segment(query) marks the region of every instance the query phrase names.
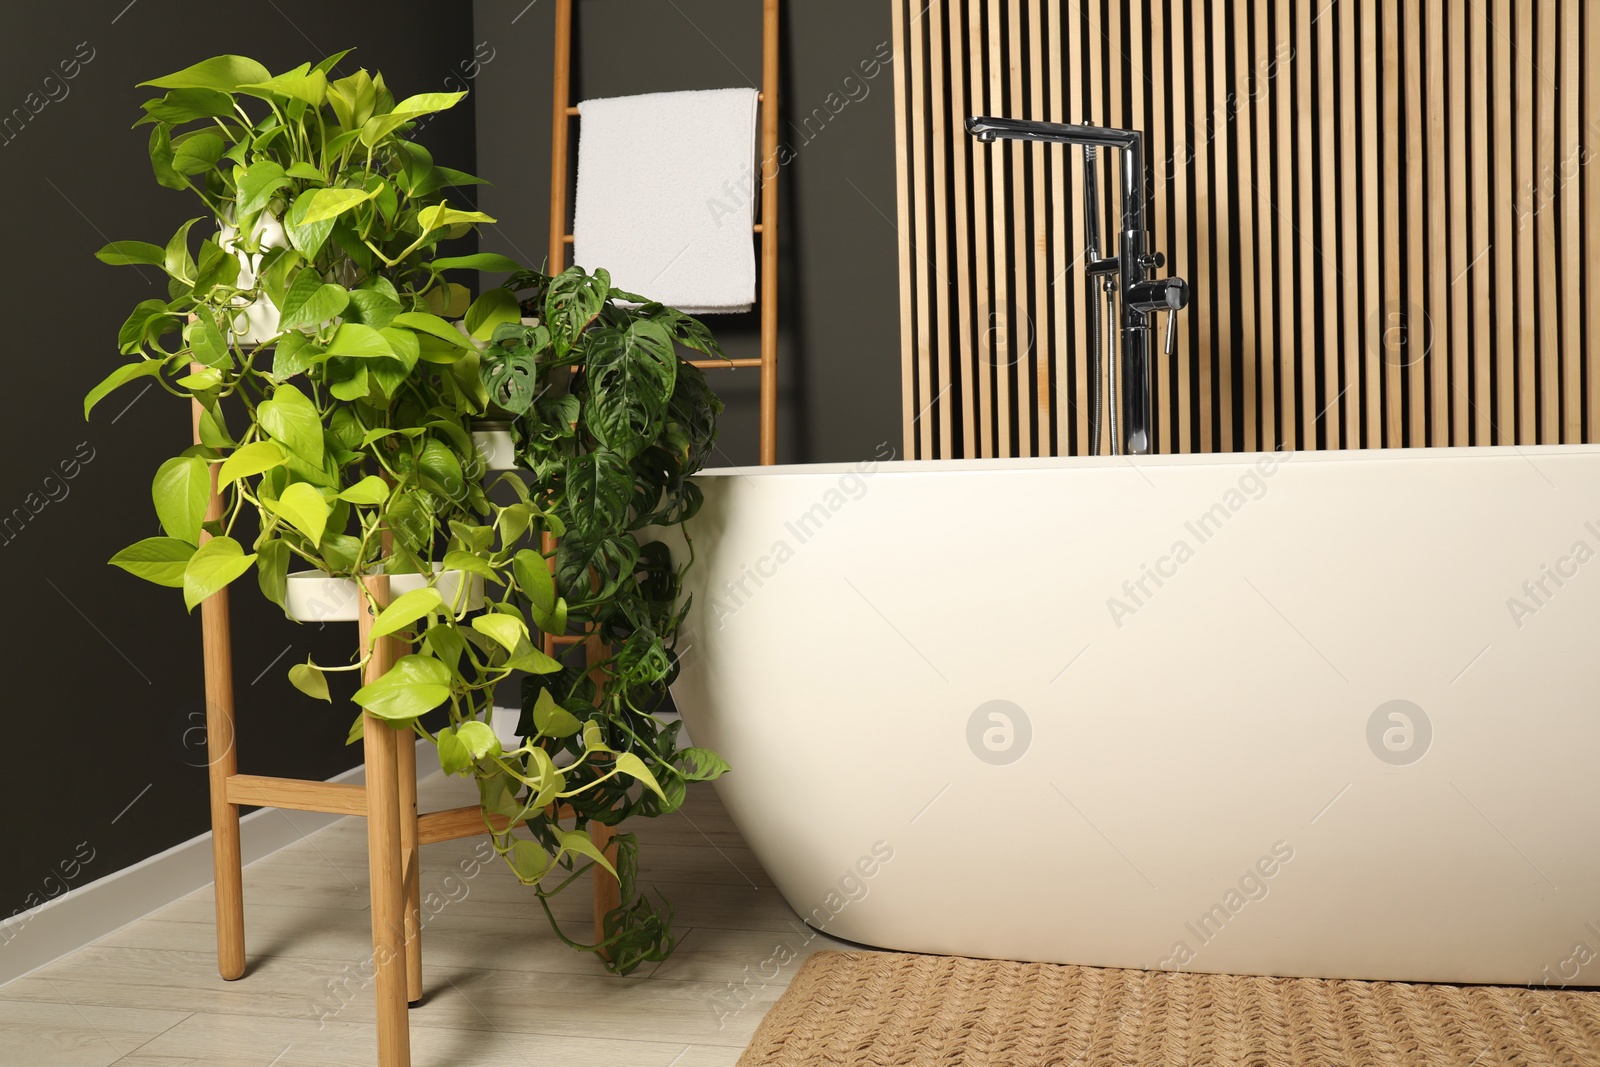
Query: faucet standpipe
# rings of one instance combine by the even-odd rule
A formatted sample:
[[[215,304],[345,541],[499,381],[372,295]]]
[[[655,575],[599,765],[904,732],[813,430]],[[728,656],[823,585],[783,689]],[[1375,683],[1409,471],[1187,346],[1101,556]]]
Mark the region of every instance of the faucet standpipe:
[[[1121,384],[1111,392],[1114,406],[1120,391],[1121,439],[1113,441],[1113,453],[1148,454],[1151,448],[1150,317],[1158,312],[1168,313],[1166,352],[1169,357],[1175,352],[1174,313],[1187,305],[1191,289],[1181,277],[1151,278],[1149,273],[1166,265],[1162,253],[1149,251],[1145,216],[1146,198],[1143,132],[1136,130],[971,116],[966,123],[968,132],[984,144],[1005,139],[1084,146],[1086,167],[1092,170],[1097,146],[1124,151],[1123,229],[1118,253],[1107,258],[1100,258],[1097,183],[1093,178],[1086,184],[1085,208],[1086,270],[1089,277],[1104,276],[1106,294],[1121,290],[1121,367],[1108,367],[1108,376]],[[1099,319],[1097,304],[1092,318],[1091,369],[1097,394],[1099,338],[1092,325]],[[1097,399],[1091,410],[1091,425],[1098,427],[1100,406]],[[1118,419],[1113,411],[1113,437],[1118,437]]]

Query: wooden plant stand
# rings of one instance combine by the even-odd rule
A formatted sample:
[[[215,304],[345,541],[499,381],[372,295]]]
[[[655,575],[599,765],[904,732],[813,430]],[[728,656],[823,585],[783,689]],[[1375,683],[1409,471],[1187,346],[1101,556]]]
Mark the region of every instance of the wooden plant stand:
[[[229,599],[226,587],[201,603],[210,804],[213,844],[218,965],[222,978],[233,981],[246,975],[240,809],[244,804],[367,818],[379,1067],[410,1067],[408,1007],[423,998],[420,905],[420,846],[487,833],[484,814],[477,804],[418,815],[416,749],[409,732],[398,731],[382,720],[366,714],[364,726],[365,785],[249,775],[238,773]],[[617,905],[620,891],[615,879],[597,865],[594,869],[595,925],[598,939],[605,914]],[[404,652],[404,644],[393,637],[378,638],[363,678],[370,682],[385,673]],[[390,602],[389,576],[376,574],[362,580],[379,610]],[[207,520],[219,518],[224,510],[214,471]],[[358,612],[359,648],[367,646],[373,617],[364,609]],[[591,829],[597,845],[606,849],[614,833],[596,824]],[[194,403],[195,439],[198,443],[199,403]]]

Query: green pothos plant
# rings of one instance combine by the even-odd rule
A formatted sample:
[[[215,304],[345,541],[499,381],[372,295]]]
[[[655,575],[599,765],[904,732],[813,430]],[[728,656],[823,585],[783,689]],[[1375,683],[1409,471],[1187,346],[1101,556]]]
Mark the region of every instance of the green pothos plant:
[[[161,271],[168,296],[139,303],[118,333],[124,362],[86,396],[85,415],[110,391],[144,378],[198,407],[198,443],[160,465],[151,490],[162,533],[124,548],[110,562],[154,583],[181,589],[188,609],[252,571],[266,598],[284,606],[290,567],[353,580],[375,573],[429,575],[428,585],[379,605],[357,580],[374,639],[397,636],[411,651],[355,692],[354,742],[368,716],[435,741],[444,771],[475,777],[493,844],[517,878],[533,887],[559,936],[623,974],[671,952],[670,909],[652,904],[638,886],[637,838],[620,833],[615,863],[595,844],[593,827],[676,810],[689,782],[717,777],[727,766],[710,750],[678,747],[676,727],[652,716],[675,673],[683,563],[643,531],[689,519],[701,501],[691,481],[713,443],[719,404],[697,369],[677,357],[677,344],[720,357],[718,345],[695,319],[611,289],[607,275],[572,269],[551,278],[497,255],[440,256],[438,245],[493,219],[450,201],[478,178],[440,166],[408,136],[419,118],[453,107],[465,93],[428,93],[396,100],[379,75],[331,76],[343,53],[275,75],[247,57],[219,56],[147,84],[165,92],[144,104],[157,182],[194,193],[207,209],[161,244],[119,240],[100,250],[102,261]],[[592,945],[562,935],[548,899],[596,865],[618,877],[623,898]],[[471,434],[473,418],[514,416],[526,471],[504,472],[488,485]],[[495,687],[523,672],[522,744],[506,750],[490,725]],[[297,663],[288,678],[302,693],[331,702],[328,674],[367,671],[371,642],[345,663]],[[544,636],[593,632],[605,652],[591,662],[566,664],[543,651]],[[441,568],[483,580],[485,606],[472,610],[462,581],[448,599],[437,583]],[[459,271],[513,271],[507,283],[472,300]],[[220,517],[206,517],[213,480],[223,501]]]

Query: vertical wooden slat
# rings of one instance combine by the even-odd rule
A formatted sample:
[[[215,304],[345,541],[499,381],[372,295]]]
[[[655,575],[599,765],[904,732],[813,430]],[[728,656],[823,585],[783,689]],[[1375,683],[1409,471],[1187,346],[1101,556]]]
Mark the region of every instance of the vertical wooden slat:
[[[1235,259],[1239,266],[1241,309],[1240,318],[1241,432],[1243,450],[1257,451],[1257,429],[1259,352],[1257,296],[1270,284],[1270,264],[1264,264],[1257,253],[1255,211],[1256,194],[1255,183],[1253,124],[1259,118],[1251,91],[1251,21],[1247,7],[1239,7],[1232,13],[1234,55],[1233,96],[1228,125],[1234,131],[1238,165],[1236,222],[1238,241]]]
[[[1598,146],[1595,139],[1600,132],[1600,13],[1585,5],[1583,32],[1587,61],[1583,74],[1583,232],[1585,240],[1585,307],[1586,313],[1583,351],[1586,364],[1586,440],[1600,439],[1600,349],[1600,271],[1592,260],[1600,250],[1600,173],[1593,163]]]
[[[1128,126],[1128,103],[1123,92],[1123,76],[1128,65],[1128,54],[1122,40],[1122,0],[1106,0],[1106,114],[1111,126]],[[1112,226],[1106,233],[1106,244],[1118,249],[1122,244],[1123,216],[1122,188],[1123,184],[1122,172],[1129,160],[1120,152],[1100,152],[1111,178],[1106,187],[1106,201],[1112,209]]]
[[[1154,134],[1146,108],[1147,96],[1146,88],[1147,70],[1144,59],[1144,50],[1146,42],[1145,16],[1147,1],[1142,4],[1137,3],[1128,5],[1127,33],[1124,54],[1128,88],[1127,110],[1123,124],[1146,132],[1147,168],[1154,153]],[[1151,345],[1146,388],[1155,422],[1159,424],[1161,417],[1155,392],[1161,353],[1159,343]],[[1156,249],[1160,230],[1156,222],[1156,206],[1154,202],[1146,204],[1150,248]],[[1155,197],[1155,189],[1147,171],[1142,177],[1149,197]],[[1151,316],[1151,335],[1157,337],[1158,320]],[[1155,428],[1152,424],[1150,441],[1152,449],[1156,446]]]
[[[1302,447],[1313,450],[1317,447],[1316,364],[1318,349],[1313,333],[1317,325],[1315,284],[1318,261],[1314,227],[1315,193],[1314,148],[1317,128],[1313,91],[1313,14],[1306,4],[1297,3],[1295,14],[1296,55],[1295,60],[1297,131],[1297,216],[1296,239],[1300,254],[1299,291],[1303,299],[1302,323],[1296,342],[1300,363],[1299,371]]]
[[[928,267],[930,182],[928,172],[926,52],[920,20],[908,20],[906,30],[912,41],[910,70],[911,93],[912,216],[909,235],[913,256],[913,274],[915,278],[917,378],[922,395],[915,417],[917,428],[917,458],[934,458],[934,423],[926,406],[934,395],[931,354],[932,344],[932,281]]]
[[[992,205],[991,239],[994,244],[995,266],[992,283],[993,304],[989,309],[986,328],[993,338],[992,352],[996,411],[997,456],[1012,457],[1011,385],[1009,368],[1013,358],[1008,318],[1010,313],[1010,285],[1014,272],[1007,231],[1006,152],[1020,150],[1018,145],[995,141],[989,148]],[[1004,53],[1002,7],[1000,0],[990,0],[988,30],[988,103],[991,114],[1005,115],[1006,111],[1006,70]]]
[[[978,382],[978,407],[979,437],[977,453],[982,459],[995,456],[995,425],[993,371],[993,293],[990,270],[993,247],[991,223],[989,217],[989,163],[993,149],[981,144],[972,148],[973,182],[973,211],[977,260],[975,268],[976,340],[976,375]],[[968,4],[968,34],[969,82],[975,114],[993,115],[987,92],[988,83],[985,71],[983,0],[965,0]]]
[[[1028,209],[1031,214],[1034,282],[1031,317],[1021,320],[1028,324],[1028,338],[1032,346],[1037,445],[1026,450],[1027,455],[1051,455],[1050,338],[1049,321],[1051,293],[1048,255],[1050,203],[1054,198],[1047,183],[1047,149],[1042,143],[1028,146],[1032,161],[1033,194]],[[1029,118],[1042,121],[1046,119],[1043,13],[1039,4],[1029,3]]]
[[[1383,346],[1372,331],[1374,316],[1380,316],[1383,303],[1382,262],[1380,255],[1381,200],[1388,173],[1380,167],[1379,111],[1381,90],[1378,0],[1360,0],[1361,37],[1358,85],[1361,103],[1362,129],[1362,201],[1361,206],[1363,241],[1360,289],[1362,331],[1360,335],[1364,371],[1362,383],[1365,403],[1362,407],[1364,414],[1364,435],[1356,444],[1365,447],[1380,447],[1383,435],[1382,387],[1384,368]]]
[[[1275,267],[1273,257],[1275,225],[1273,191],[1274,128],[1273,115],[1275,83],[1269,80],[1273,53],[1269,24],[1270,4],[1254,5],[1254,56],[1249,75],[1253,99],[1252,115],[1256,138],[1256,190],[1258,246],[1257,273],[1262,293],[1259,306],[1260,434],[1258,447],[1266,451],[1275,450],[1277,443],[1277,380],[1276,365],[1280,342],[1278,330],[1278,304],[1282,294],[1274,292]]]
[[[1495,444],[1517,443],[1516,370],[1517,335],[1515,290],[1518,281],[1516,216],[1518,207],[1514,161],[1517,142],[1512,133],[1516,105],[1511,38],[1513,0],[1495,0],[1494,17],[1484,28],[1493,45],[1493,89],[1490,98],[1494,116],[1492,150],[1495,166],[1493,277],[1496,295]]]
[[[1231,267],[1236,258],[1225,236],[1231,233],[1229,195],[1233,180],[1228,160],[1228,118],[1227,105],[1229,78],[1227,54],[1228,30],[1228,8],[1224,0],[1211,0],[1213,109],[1212,116],[1216,123],[1216,133],[1210,154],[1214,164],[1216,225],[1218,248],[1215,282],[1217,323],[1215,361],[1218,373],[1217,416],[1221,451],[1230,452],[1234,447],[1233,365],[1236,354],[1233,332]]]
[[[964,131],[967,116],[967,77],[964,70],[967,38],[962,23],[963,0],[952,0],[947,36],[950,83],[950,132],[958,141],[952,147],[954,229],[956,260],[953,270],[958,318],[957,333],[961,343],[949,356],[958,362],[958,371],[955,375],[961,395],[961,456],[976,455],[976,391],[970,356],[973,333],[973,267],[971,206],[969,200],[969,160],[973,149]]]
[[[1171,259],[1173,271],[1193,283],[1197,276],[1197,259],[1190,252],[1190,208],[1192,203],[1198,214],[1204,206],[1192,198],[1189,191],[1190,162],[1193,156],[1189,127],[1191,94],[1188,58],[1190,39],[1187,30],[1189,0],[1172,0],[1170,53],[1172,68],[1171,86],[1173,106],[1170,198],[1173,206],[1174,243]],[[1191,320],[1206,303],[1207,296],[1192,289],[1197,295],[1192,298],[1190,307],[1179,313],[1176,340],[1176,360],[1177,452],[1188,453],[1193,447],[1193,401],[1191,385],[1190,357],[1197,331],[1191,330]]]
[[[1471,221],[1469,242],[1473,396],[1473,445],[1487,445],[1493,442],[1492,354],[1494,350],[1492,305],[1491,300],[1492,255],[1495,238],[1491,220],[1489,120],[1492,92],[1489,76],[1487,38],[1490,31],[1481,9],[1471,5],[1460,13],[1468,39],[1468,88],[1465,96],[1470,105],[1471,180],[1470,185]]]
[[[1277,349],[1279,368],[1278,387],[1281,397],[1279,412],[1281,430],[1279,440],[1286,449],[1296,448],[1298,429],[1295,398],[1295,355],[1303,345],[1297,324],[1298,289],[1296,215],[1294,158],[1294,81],[1296,74],[1292,59],[1293,23],[1290,0],[1276,0],[1273,61],[1276,65],[1272,93],[1276,118],[1274,149],[1277,182],[1275,227],[1277,251],[1277,268],[1280,277]]]
[[[914,377],[916,346],[911,248],[910,208],[911,196],[909,168],[910,147],[908,125],[908,72],[911,51],[905,28],[905,0],[892,0],[892,32],[895,43],[894,84],[896,140],[897,220],[899,235],[899,270],[901,313],[903,454],[908,458],[916,456],[916,438],[917,384]]]
[[[1578,180],[1581,157],[1579,122],[1581,28],[1579,20],[1580,0],[1562,0],[1560,29],[1561,55],[1559,78],[1560,134],[1556,179],[1560,188],[1558,216],[1561,258],[1561,332],[1560,441],[1573,444],[1582,441],[1581,391],[1582,387],[1581,359],[1582,347],[1581,329],[1582,221],[1579,209],[1580,191]]]
[[[1151,190],[1154,201],[1155,235],[1153,239],[1172,265],[1174,242],[1170,221],[1173,189],[1166,179],[1170,169],[1172,146],[1166,108],[1172,91],[1168,83],[1166,0],[1152,0],[1149,7],[1151,57],[1147,68],[1149,80],[1148,90],[1151,109]],[[1173,452],[1172,364],[1165,354],[1165,321],[1153,323],[1152,348],[1154,405],[1157,425],[1156,451],[1165,454]]]
[[[1106,0],[1105,38],[1106,46],[1104,53],[1107,63],[1105,75],[1107,120],[1111,126],[1124,127],[1128,125],[1124,85],[1124,76],[1127,60],[1123,37],[1123,3],[1119,0]],[[1115,205],[1112,225],[1106,232],[1106,247],[1120,249],[1125,205],[1121,193],[1124,186],[1123,171],[1128,162],[1124,152],[1102,151],[1100,155],[1106,168],[1113,176],[1110,195],[1102,198],[1107,206]],[[1119,335],[1117,350],[1117,366],[1118,400],[1115,420],[1121,435],[1126,437],[1127,427],[1122,423],[1121,398],[1128,386],[1123,370],[1124,348]],[[1121,295],[1119,292],[1115,313],[1107,316],[1108,329],[1116,329],[1122,313]],[[1119,439],[1111,450],[1120,451],[1124,444]],[[1108,435],[1113,421],[1109,416],[1105,419]]]
[[[1345,89],[1338,100],[1340,139],[1340,179],[1339,286],[1343,313],[1341,399],[1338,407],[1329,413],[1332,419],[1343,413],[1341,440],[1344,448],[1358,448],[1361,442],[1360,365],[1362,354],[1362,292],[1359,253],[1360,204],[1357,181],[1362,145],[1358,136],[1359,97],[1348,89],[1354,85],[1359,68],[1356,4],[1345,0],[1327,14],[1328,19],[1337,16],[1339,47],[1337,79]]]
[[[1009,143],[1011,162],[1011,186],[1010,197],[1014,244],[1010,268],[1014,282],[1012,304],[1005,312],[1004,326],[1008,337],[1007,351],[1008,359],[1002,370],[1014,383],[1016,394],[1017,443],[1015,455],[1031,456],[1032,390],[1027,344],[1030,319],[1028,275],[1029,259],[1028,203],[1026,189],[1028,159],[1036,147],[1018,140]],[[1006,115],[1025,118],[1023,4],[1007,3],[1008,19],[1007,71],[1009,88]]]
[[[1221,0],[1192,0],[1192,33],[1188,39],[1194,43],[1192,81],[1195,88],[1190,141],[1195,150],[1192,155],[1196,233],[1192,281],[1197,298],[1194,303],[1198,313],[1194,340],[1198,418],[1198,451],[1209,452],[1215,450],[1213,429],[1215,404],[1214,375],[1216,347],[1213,323],[1217,294],[1222,287],[1216,284],[1217,274],[1227,266],[1212,237],[1213,218],[1225,214],[1225,189],[1219,184],[1214,189],[1211,181],[1212,133],[1208,119],[1209,93],[1205,91],[1207,52],[1204,33],[1209,14],[1207,2],[1221,3]]]
[[[1517,443],[1526,444],[1537,442],[1537,387],[1536,382],[1537,324],[1535,224],[1531,216],[1536,206],[1533,196],[1536,179],[1534,164],[1535,139],[1534,132],[1537,116],[1534,58],[1537,45],[1534,36],[1532,0],[1518,0],[1516,7],[1513,66],[1515,89],[1515,123],[1517,132],[1515,201],[1517,213],[1517,275],[1515,317],[1517,325]]]
[[[1068,289],[1077,273],[1069,271],[1067,214],[1078,200],[1070,197],[1063,203],[1055,193],[1065,188],[1069,154],[1063,145],[1052,145],[1049,149],[1051,184],[1046,196],[1051,200],[1050,285],[1052,304],[1052,330],[1047,334],[1040,330],[1041,344],[1048,335],[1053,366],[1056,455],[1082,451],[1081,446],[1072,435],[1074,430],[1069,401],[1073,394],[1072,367],[1069,355],[1072,351],[1078,319],[1068,317]],[[1064,40],[1060,4],[1049,4],[1046,30],[1049,86],[1049,121],[1066,122],[1064,77],[1062,58]]]
[[[1420,4],[1413,0],[1403,6],[1403,96],[1405,139],[1403,162],[1404,171],[1406,240],[1404,299],[1407,303],[1403,324],[1405,343],[1402,355],[1406,368],[1405,444],[1416,447],[1426,444],[1427,405],[1425,375],[1427,360],[1421,353],[1428,335],[1428,322],[1418,320],[1418,310],[1426,317],[1424,280],[1427,253],[1423,223],[1427,213],[1425,200],[1424,121]]]
[[[1472,403],[1470,370],[1469,285],[1465,275],[1473,254],[1467,232],[1468,218],[1467,186],[1471,167],[1465,130],[1469,99],[1467,82],[1465,35],[1468,8],[1454,3],[1445,14],[1446,24],[1433,30],[1447,35],[1447,64],[1441,98],[1435,103],[1448,109],[1449,246],[1448,299],[1450,324],[1450,445],[1461,446],[1470,442]]]
[[[1083,114],[1085,121],[1109,125],[1110,119],[1106,106],[1103,12],[1104,0],[1081,0],[1088,16],[1082,54],[1087,57],[1087,79]],[[1108,397],[1108,352],[1103,341],[1098,378],[1095,384],[1100,398],[1101,412],[1099,439],[1092,445],[1102,454],[1110,453],[1110,423]],[[1102,209],[1108,205],[1108,198],[1105,194],[1106,157],[1112,153],[1099,151],[1094,167],[1084,166],[1084,182],[1096,182]],[[1103,256],[1109,247],[1109,238],[1102,220],[1100,251]],[[1101,326],[1104,332],[1109,326],[1104,302],[1102,297]],[[1085,339],[1086,348],[1094,341]],[[1089,283],[1099,288],[1099,281]]]
[[[1321,132],[1318,176],[1321,225],[1320,233],[1323,307],[1322,391],[1319,413],[1325,449],[1341,448],[1339,368],[1341,349],[1338,174],[1337,135],[1337,116],[1342,90],[1336,58],[1337,14],[1333,7],[1324,7],[1316,18],[1318,75],[1318,123]]]
[[[1401,222],[1398,198],[1400,167],[1400,79],[1397,5],[1380,0],[1382,15],[1382,68],[1383,136],[1381,166],[1385,177],[1383,205],[1383,294],[1381,306],[1369,313],[1375,320],[1367,326],[1367,343],[1378,347],[1384,364],[1383,382],[1384,420],[1383,447],[1400,447],[1403,439],[1403,417],[1400,354],[1389,340],[1392,314],[1399,308],[1403,287],[1401,259]]]
[[[930,83],[928,107],[931,116],[930,163],[933,179],[932,269],[935,275],[930,289],[938,294],[928,311],[935,316],[935,373],[922,402],[923,407],[931,406],[937,414],[937,457],[955,456],[952,442],[952,398],[949,393],[957,381],[951,342],[951,319],[952,287],[949,257],[949,187],[950,181],[949,148],[951,132],[947,125],[945,108],[946,90],[943,51],[938,45],[945,35],[944,0],[927,0],[920,17],[928,21]]]
[[[1089,430],[1090,425],[1086,291],[1086,275],[1083,270],[1083,252],[1086,235],[1080,233],[1071,250],[1071,262],[1077,264],[1061,281],[1071,288],[1074,327],[1074,360],[1073,391],[1077,414],[1076,447],[1079,455],[1087,455],[1090,449]],[[1067,81],[1068,121],[1085,121],[1092,113],[1085,102],[1086,47],[1083,36],[1083,14],[1077,5],[1068,8],[1066,50],[1069,63]],[[1071,203],[1063,206],[1063,213],[1069,216],[1069,230],[1075,233],[1079,229],[1086,176],[1077,149],[1064,149],[1064,163],[1070,177]]]
[[[1550,444],[1559,441],[1559,290],[1556,278],[1557,253],[1553,197],[1556,162],[1556,90],[1554,79],[1557,69],[1555,0],[1540,0],[1535,6],[1537,48],[1534,76],[1537,115],[1532,197],[1537,261],[1536,299],[1538,342],[1538,443]]]
[[[1420,212],[1427,235],[1427,314],[1432,326],[1433,345],[1424,360],[1431,406],[1427,444],[1436,447],[1448,444],[1450,429],[1449,388],[1451,365],[1453,361],[1448,300],[1449,254],[1447,220],[1445,111],[1443,0],[1427,0],[1422,36],[1424,92],[1419,102],[1424,112],[1427,209]]]

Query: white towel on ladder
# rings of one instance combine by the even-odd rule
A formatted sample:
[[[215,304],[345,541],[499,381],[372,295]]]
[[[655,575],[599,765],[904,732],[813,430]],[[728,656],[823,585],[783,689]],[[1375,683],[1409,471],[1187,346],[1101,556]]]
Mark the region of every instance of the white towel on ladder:
[[[661,93],[586,101],[580,104],[579,156],[574,225],[574,261],[588,270],[608,269],[615,287],[695,314],[749,311],[755,302],[756,274],[753,237],[756,191],[755,143],[757,92],[752,88]]]

